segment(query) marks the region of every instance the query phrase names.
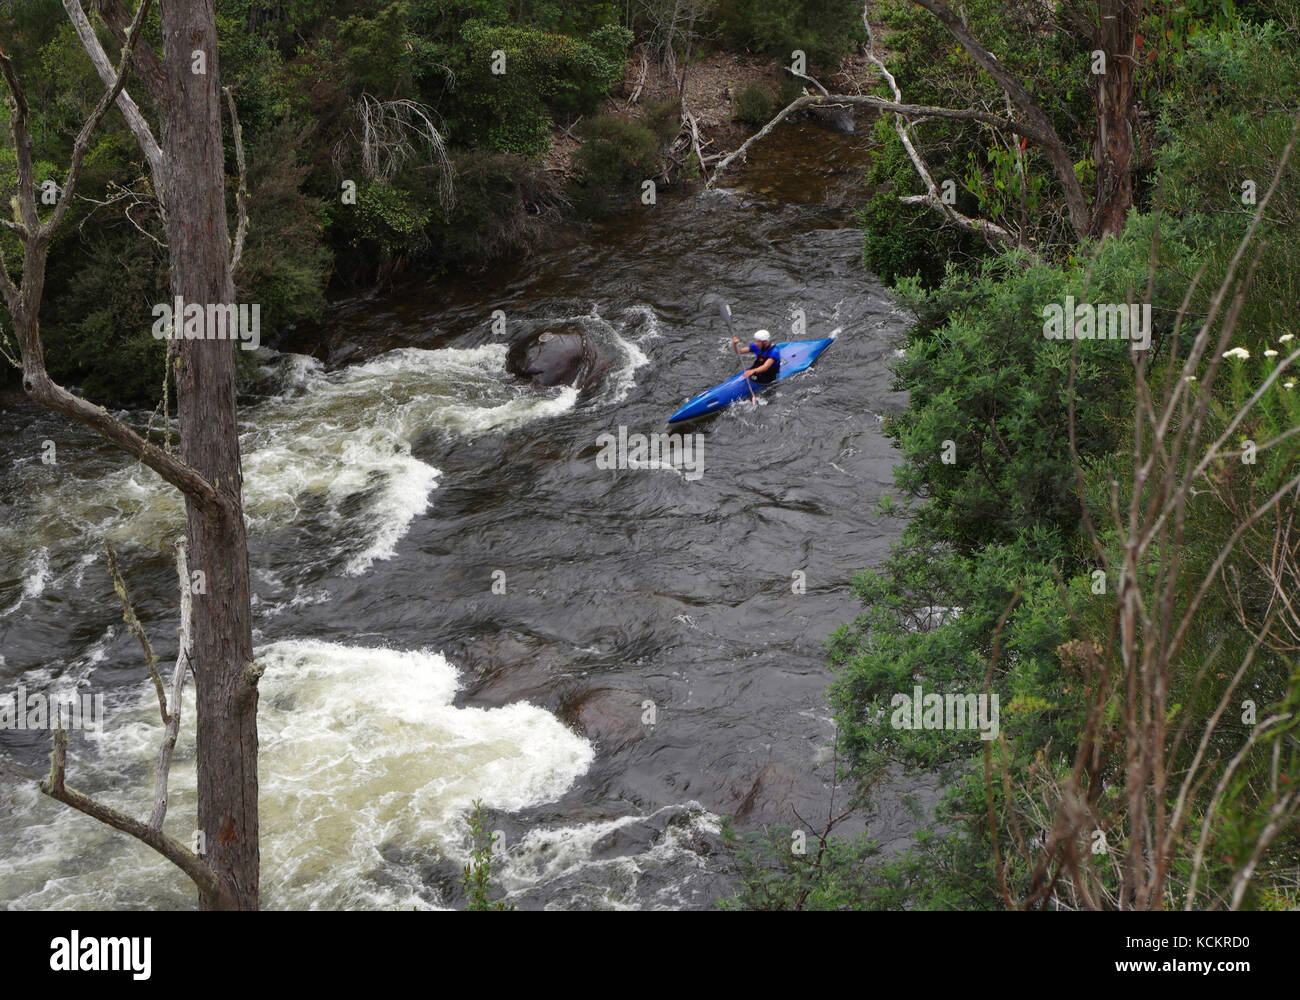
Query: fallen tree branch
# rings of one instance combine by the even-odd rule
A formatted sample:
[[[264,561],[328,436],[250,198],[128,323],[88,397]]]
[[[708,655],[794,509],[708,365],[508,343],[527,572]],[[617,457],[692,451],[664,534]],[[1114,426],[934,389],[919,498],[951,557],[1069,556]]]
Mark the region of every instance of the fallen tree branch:
[[[702,153],[696,120],[683,99],[682,106],[682,123],[690,129],[691,142],[701,173],[707,185],[709,181],[709,177],[704,158]]]
[[[640,77],[632,94],[628,102],[629,107],[637,103],[648,76],[648,58],[644,47],[641,48],[641,72]]]
[[[818,81],[814,78],[808,75],[796,71],[792,68],[786,65],[785,70],[793,76],[806,81],[814,85],[820,92],[823,96],[832,96],[828,90]]]
[[[900,114],[913,119],[929,116],[955,120],[980,122],[1023,136],[1038,143],[1046,138],[1043,132],[1032,124],[971,109],[951,109],[925,105],[904,104],[871,95],[836,95],[807,95],[797,98],[783,109],[758,132],[744,143],[723,162],[728,166],[731,160],[744,157],[750,146],[770,133],[777,125],[791,114],[804,108],[834,106],[838,104],[868,106],[884,112]],[[715,179],[723,167],[714,173]]]

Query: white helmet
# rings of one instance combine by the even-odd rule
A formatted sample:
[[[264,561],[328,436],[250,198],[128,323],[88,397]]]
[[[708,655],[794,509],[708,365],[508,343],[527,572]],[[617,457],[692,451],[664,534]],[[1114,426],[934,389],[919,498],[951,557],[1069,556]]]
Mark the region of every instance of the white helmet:
[[[754,335],[755,342],[768,342],[771,338],[769,331],[760,328]]]

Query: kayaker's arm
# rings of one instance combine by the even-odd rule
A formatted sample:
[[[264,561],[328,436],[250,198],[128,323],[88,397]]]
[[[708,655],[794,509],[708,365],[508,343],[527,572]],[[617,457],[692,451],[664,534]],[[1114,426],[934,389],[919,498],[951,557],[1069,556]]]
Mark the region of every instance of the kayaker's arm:
[[[751,343],[744,349],[748,352],[754,353],[754,345]],[[740,343],[740,338],[733,336],[732,342],[734,347]]]
[[[762,364],[745,370],[746,377],[756,375],[766,371],[773,365],[774,359],[770,357],[764,360]]]

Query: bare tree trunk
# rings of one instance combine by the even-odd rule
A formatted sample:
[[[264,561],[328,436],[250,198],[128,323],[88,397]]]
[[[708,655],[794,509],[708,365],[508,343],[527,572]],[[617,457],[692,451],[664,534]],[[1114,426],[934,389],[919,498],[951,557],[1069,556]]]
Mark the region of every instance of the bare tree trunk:
[[[230,886],[239,908],[257,908],[259,881],[256,685],[251,632],[250,589],[245,526],[241,503],[242,477],[236,416],[235,347],[231,340],[177,340],[176,382],[182,459],[214,485],[225,501],[221,517],[208,516],[187,498],[188,539],[192,568],[205,574],[206,594],[194,595],[194,661],[197,701],[198,820],[212,867]],[[168,174],[167,232],[171,258],[171,292],[187,303],[218,304],[235,302],[226,212],[217,41],[213,0],[167,0],[162,4],[163,64],[170,101],[161,109],[164,161]],[[202,908],[218,908],[220,901],[200,897]],[[205,72],[195,73],[197,53],[202,53]]]
[[[1104,236],[1117,234],[1122,230],[1133,203],[1132,175],[1134,156],[1133,125],[1135,113],[1135,40],[1143,6],[1142,0],[1104,0],[1093,41],[1105,57],[1105,72],[1093,75],[1096,122],[1092,154],[1096,169],[1096,183],[1091,224],[1091,235]]]
[[[16,219],[0,221],[20,239],[23,249],[21,282],[12,279],[0,254],[0,289],[11,316],[21,352],[24,388],[35,401],[83,422],[157,472],[185,495],[191,564],[204,586],[192,585],[193,668],[196,682],[199,857],[160,831],[166,793],[155,810],[158,822],[141,823],[65,785],[66,733],[57,733],[44,792],[147,843],[192,877],[203,909],[256,909],[259,898],[257,684],[260,673],[252,661],[250,594],[236,410],[234,338],[176,339],[181,458],[149,442],[101,408],[57,385],[46,372],[38,321],[49,245],[73,198],[90,139],[110,105],[117,104],[148,160],[162,201],[169,245],[171,293],[185,304],[206,308],[235,302],[227,223],[214,0],[162,0],[163,58],[137,42],[150,5],[143,0],[132,18],[118,0],[97,0],[98,8],[123,48],[115,70],[77,0],[63,0],[70,19],[107,89],[77,136],[59,202],[43,223],[37,210],[28,102],[12,60],[0,45],[0,72],[10,92],[17,186]],[[123,85],[130,66],[138,65],[159,112],[162,140],[159,144]],[[185,317],[176,315],[174,330],[180,332]],[[172,725],[162,698],[164,724]],[[165,740],[160,762],[171,752]]]

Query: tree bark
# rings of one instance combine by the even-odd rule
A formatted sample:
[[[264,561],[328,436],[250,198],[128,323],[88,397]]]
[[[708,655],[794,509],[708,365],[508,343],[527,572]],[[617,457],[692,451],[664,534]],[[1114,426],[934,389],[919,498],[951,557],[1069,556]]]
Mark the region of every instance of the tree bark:
[[[1133,123],[1135,115],[1135,40],[1143,6],[1142,0],[1104,0],[1093,42],[1106,57],[1105,72],[1092,76],[1096,121],[1092,152],[1096,170],[1096,183],[1090,230],[1091,235],[1104,237],[1121,233],[1133,203]]]
[[[205,574],[206,592],[194,594],[193,627],[197,714],[198,825],[204,836],[208,862],[231,891],[229,897],[200,892],[201,909],[225,908],[230,898],[238,908],[257,909],[259,895],[257,681],[252,648],[249,569],[241,500],[242,480],[236,411],[234,340],[179,339],[175,369],[182,459],[215,487],[222,501],[220,516],[209,516],[187,495],[188,535],[191,569]],[[171,261],[171,292],[186,303],[219,304],[235,302],[226,214],[218,56],[214,0],[164,0],[161,8],[163,45],[162,67],[169,99],[160,108],[168,197],[166,224]],[[197,52],[203,53],[205,73],[194,72]]]
[[[66,732],[56,731],[49,778],[40,786],[46,793],[142,840],[181,868],[196,883],[202,909],[256,909],[259,897],[259,853],[256,713],[258,670],[252,662],[249,570],[241,502],[242,482],[236,416],[234,337],[176,341],[181,460],[150,443],[107,412],[59,386],[47,374],[38,324],[49,244],[70,203],[91,136],[113,103],[121,108],[150,164],[159,192],[169,192],[165,222],[169,239],[171,292],[184,303],[205,307],[235,302],[225,208],[220,98],[214,0],[164,0],[162,11],[163,57],[136,45],[150,6],[143,0],[131,19],[116,0],[100,0],[123,45],[114,71],[77,0],[64,0],[65,7],[107,90],[77,135],[60,201],[43,224],[37,209],[28,102],[11,58],[0,44],[0,73],[11,94],[9,132],[13,135],[17,186],[15,219],[0,221],[21,239],[23,250],[21,282],[13,280],[0,254],[0,289],[12,319],[21,352],[24,388],[36,402],[78,419],[155,470],[186,497],[188,547],[205,582],[182,596],[182,654],[188,654],[187,623],[191,624],[197,697],[198,822],[203,839],[196,855],[162,832],[167,762],[175,739],[183,665],[178,661],[173,715],[159,695],[167,731],[160,753],[154,812],[146,825],[69,788],[65,782]],[[163,140],[160,147],[123,85],[138,54],[158,108]],[[139,630],[156,684],[161,686],[143,630]],[[125,585],[114,573],[131,621]]]

